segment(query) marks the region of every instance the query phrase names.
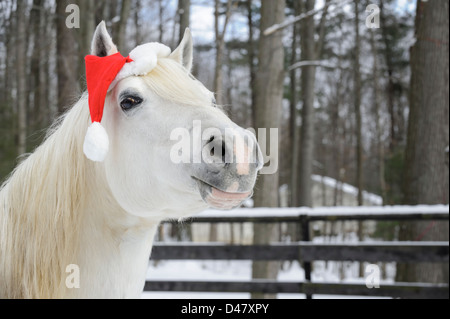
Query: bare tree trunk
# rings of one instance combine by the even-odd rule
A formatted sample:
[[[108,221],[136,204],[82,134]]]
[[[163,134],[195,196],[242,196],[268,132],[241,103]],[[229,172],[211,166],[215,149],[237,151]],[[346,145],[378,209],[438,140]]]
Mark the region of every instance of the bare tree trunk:
[[[386,200],[386,189],[385,172],[384,159],[385,155],[384,146],[382,139],[382,133],[380,119],[380,98],[379,75],[377,57],[377,51],[375,40],[375,35],[373,29],[370,33],[370,38],[371,48],[373,55],[373,85],[374,89],[373,91],[374,97],[373,95],[374,110],[376,131],[378,160],[379,166],[378,175],[379,173],[379,186],[384,205]]]
[[[299,178],[299,186],[298,205],[312,207],[312,195],[311,191],[312,187],[311,176],[313,172],[314,146],[314,123],[315,119],[314,114],[314,99],[315,77],[315,66],[306,66],[302,68],[301,79],[301,87],[303,104],[302,109],[301,143]],[[314,17],[312,16],[301,21],[301,60],[315,60],[316,56],[315,28],[310,26],[314,26]],[[315,8],[315,0],[306,0],[302,12],[307,12]]]
[[[396,115],[395,108],[395,88],[394,77],[393,54],[391,46],[388,40],[389,36],[387,28],[382,27],[381,32],[385,47],[384,50],[384,55],[386,62],[387,71],[388,79],[386,90],[387,90],[387,106],[390,118],[390,134],[389,149],[391,153],[394,152],[399,142],[400,138],[396,128],[398,125],[398,119]],[[384,4],[385,0],[380,0],[380,17],[381,25],[386,25],[386,21]]]
[[[26,105],[27,101],[27,94],[26,81],[27,77],[26,70],[26,58],[27,60],[26,51],[26,30],[27,18],[26,10],[27,10],[25,1],[17,1],[17,35],[16,44],[17,52],[16,50],[17,59],[16,63],[17,89],[17,98],[18,120],[18,146],[17,151],[19,155],[24,154],[26,150],[27,122],[27,109]]]
[[[411,73],[410,106],[407,149],[406,153],[405,184],[405,203],[412,204],[427,204],[448,203],[449,192],[447,175],[449,170],[446,161],[449,155],[445,151],[449,144],[448,130],[449,126],[448,114],[449,96],[449,75],[448,70],[449,66],[448,47],[448,1],[439,0],[426,3],[418,1],[420,20],[417,26],[416,42],[411,51]]]
[[[117,33],[117,38],[116,43],[119,50],[125,51],[130,48],[126,48],[126,29],[128,18],[130,14],[131,4],[131,0],[122,0],[122,2],[120,12],[120,20],[118,24]]]
[[[95,30],[95,1],[87,1],[79,0],[80,14],[81,19],[80,32],[80,37],[79,41],[80,45],[79,49],[78,72],[81,75],[85,75],[85,68],[84,57],[90,53],[92,36]],[[79,82],[81,88],[85,89],[85,77],[81,76]]]
[[[216,60],[214,82],[213,86],[216,97],[216,103],[219,105],[223,105],[224,98],[223,85],[223,75],[222,62],[225,45],[225,39],[224,39],[227,27],[231,14],[231,10],[232,0],[227,0],[227,6],[225,14],[225,19],[224,24],[221,31],[219,26],[220,10],[220,0],[215,0],[215,14],[214,12],[215,20],[215,27],[216,49]]]
[[[15,77],[16,73],[13,69],[15,65],[16,54],[17,47],[16,42],[17,40],[13,31],[17,29],[15,25],[16,20],[17,12],[13,10],[14,3],[11,1],[5,9],[11,12],[11,13],[7,22],[5,20],[5,29],[4,36],[6,54],[4,61],[5,65],[4,98],[5,103],[9,108],[12,104],[12,95],[13,89],[17,83],[16,82]],[[15,108],[10,108],[12,112]]]
[[[291,156],[291,169],[290,206],[295,207],[298,205],[298,182],[300,139],[300,127],[297,120],[299,113],[297,109],[298,99],[297,91],[298,79],[298,69],[291,70],[290,79],[290,95],[290,116]],[[296,52],[299,45],[298,39],[300,34],[300,24],[297,23],[293,25],[293,38],[291,48],[291,65],[297,62],[297,58],[298,56]],[[294,13],[296,17],[301,14],[301,7],[299,1],[294,1]]]
[[[78,69],[77,66],[78,56],[74,29],[69,29],[66,25],[66,7],[72,2],[69,0],[61,0],[56,2],[56,17],[57,39],[57,63],[58,85],[58,110],[61,114],[66,107],[70,106],[74,101],[79,90],[77,73]]]
[[[158,42],[163,43],[164,27],[164,9],[163,0],[158,0],[159,22],[158,20],[159,40],[160,41]]]
[[[259,45],[259,61],[258,70],[256,76],[256,109],[255,124],[257,128],[279,128],[281,119],[284,76],[284,52],[282,40],[282,33],[277,33],[270,36],[263,36],[262,31],[273,25],[284,21],[285,15],[285,0],[277,1],[261,1],[261,23],[260,27],[261,33]],[[255,206],[260,207],[278,207],[278,172],[270,175],[260,175],[254,198]],[[254,224],[254,236],[253,240],[255,244],[265,244],[279,240],[279,230],[277,225],[267,224]],[[252,268],[252,278],[276,278],[279,266],[278,262],[254,262]],[[252,298],[273,297],[273,296],[256,293],[252,294]]]
[[[354,4],[355,14],[354,24],[355,32],[355,48],[354,53],[355,57],[354,66],[354,109],[355,113],[356,133],[356,148],[357,164],[356,181],[356,185],[358,189],[358,205],[361,206],[363,205],[363,159],[362,136],[362,129],[361,106],[361,84],[360,61],[360,45],[359,14],[359,10],[358,6],[359,0],[355,0]]]
[[[46,23],[43,31],[45,35],[50,35],[54,40],[46,40],[47,49],[42,51],[43,57],[46,61],[44,64],[45,68],[45,75],[42,75],[45,79],[44,83],[48,84],[52,83],[55,85],[44,85],[45,89],[45,98],[47,109],[47,120],[50,124],[54,117],[58,112],[58,77],[54,78],[54,72],[57,71],[57,66],[55,70],[54,63],[56,62],[50,63],[52,62],[48,57],[50,52],[51,56],[55,57],[55,52],[57,55],[57,44],[55,40],[57,37],[57,30],[55,30],[55,22],[56,8],[51,10],[52,15],[50,17],[46,17]],[[43,14],[45,15],[45,11]]]
[[[250,74],[251,101],[252,123],[251,122],[252,127],[255,127],[255,119],[257,110],[256,109],[256,100],[255,79],[256,75],[255,56],[253,22],[253,11],[252,6],[253,0],[246,0],[247,8],[247,20],[249,33],[248,38],[248,54]]]
[[[185,29],[189,27],[190,25],[190,0],[178,0],[178,5],[179,25],[179,33],[178,42],[182,42],[181,41],[184,35]]]
[[[358,9],[359,0],[355,0],[354,3],[355,16],[354,21],[355,41],[354,60],[354,104],[356,131],[356,157],[357,162],[356,177],[356,185],[358,189],[357,200],[359,206],[363,206],[363,158],[362,135],[361,99],[361,84],[360,61],[360,49],[359,8]],[[358,221],[358,237],[361,242],[364,238],[364,221]],[[359,262],[359,277],[364,277],[364,271],[363,262]]]
[[[39,75],[39,89],[38,87],[39,95],[38,101],[39,107],[39,113],[37,116],[37,121],[41,128],[46,127],[51,123],[52,118],[51,113],[51,109],[48,97],[50,89],[49,86],[50,80],[49,82],[50,75],[49,68],[50,62],[48,56],[48,52],[50,45],[51,40],[45,39],[47,34],[46,29],[48,24],[49,26],[51,19],[47,15],[45,8],[45,0],[42,5],[42,9],[40,13],[39,25],[40,31],[39,30],[40,38],[45,40],[41,42],[39,53],[40,66]]]
[[[44,11],[42,0],[34,0],[30,13],[30,36],[29,41],[33,42],[33,51],[30,63],[30,83],[28,91],[33,95],[32,103],[29,106],[29,113],[31,116],[28,126],[34,131],[39,130],[42,118],[41,114],[44,107],[41,96],[43,92],[42,88],[44,87],[45,83],[40,81],[41,75],[43,72],[43,62],[45,61],[40,60],[41,56],[40,52],[44,49],[41,44],[43,36],[40,22],[42,17],[41,12]]]
[[[80,11],[80,17],[82,17],[81,21],[80,30],[81,34],[80,49],[80,55],[83,60],[83,69],[84,67],[84,56],[90,54],[92,36],[95,30],[96,23],[95,17],[96,7],[95,2],[91,1],[79,1]]]
[[[139,14],[139,13],[141,9],[141,2],[140,0],[136,0],[135,3],[134,12],[134,16],[135,36],[135,45],[137,46],[141,44],[142,44],[143,38],[142,40],[141,25],[141,20]],[[162,36],[160,33],[160,37]],[[161,1],[163,0],[159,0]]]
[[[305,206],[312,207],[313,203],[312,194],[312,185],[311,176],[313,172],[314,151],[315,121],[314,103],[315,99],[315,88],[316,68],[312,65],[307,65],[302,68],[301,78],[302,106],[302,123],[300,137],[300,141],[301,149],[299,159],[300,164],[299,171],[299,183],[298,202],[299,206]],[[313,15],[301,20],[301,61],[312,61],[320,58],[325,34],[325,27],[324,25],[328,11],[329,0],[327,0],[322,15],[319,26],[318,41],[315,40],[315,24]],[[305,0],[302,4],[302,12],[308,12],[313,10],[315,6],[315,0]]]
[[[343,99],[343,86],[340,80],[336,82],[336,95],[330,111],[331,113],[330,117],[331,121],[331,132],[333,143],[334,171],[335,172],[336,184],[333,191],[333,206],[338,206],[340,193],[342,189],[342,169],[343,165],[342,154],[343,153],[342,149],[345,142],[343,143],[344,137],[340,135],[340,128],[343,127],[342,120],[339,115],[339,112],[343,105],[342,101]],[[338,79],[341,79],[343,75],[342,64],[342,42],[338,42],[338,48],[337,63]],[[343,34],[342,22],[343,18],[339,17],[337,19],[337,26],[341,34]]]
[[[449,32],[449,2],[442,0],[428,2],[418,1],[417,5],[416,28],[416,41],[411,51],[411,61],[410,108],[405,165],[404,203],[412,205],[421,204],[449,204],[449,169],[448,165],[449,123],[449,50],[448,44]],[[439,282],[448,283],[449,277],[449,271],[448,264],[424,264],[398,265],[397,280],[404,281]],[[400,235],[402,240],[434,240],[449,241],[449,222],[431,222],[417,223],[402,228]]]

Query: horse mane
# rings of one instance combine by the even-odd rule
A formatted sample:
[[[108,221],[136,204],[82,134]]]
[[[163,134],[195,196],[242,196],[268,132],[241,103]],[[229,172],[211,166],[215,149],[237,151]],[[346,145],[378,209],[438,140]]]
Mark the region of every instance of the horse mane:
[[[0,188],[0,298],[55,298],[62,297],[65,289],[66,266],[76,261],[72,260],[76,255],[80,221],[84,210],[87,165],[92,165],[83,158],[82,146],[84,137],[89,121],[89,114],[87,104],[87,93],[78,102],[49,129],[46,139],[31,155],[20,163]]]

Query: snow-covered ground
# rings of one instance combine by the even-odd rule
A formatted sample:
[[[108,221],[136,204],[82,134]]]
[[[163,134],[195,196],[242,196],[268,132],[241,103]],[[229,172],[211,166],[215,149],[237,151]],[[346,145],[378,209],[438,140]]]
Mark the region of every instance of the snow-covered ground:
[[[211,281],[246,281],[251,279],[251,261],[195,261],[188,260],[184,261],[161,261],[157,263],[151,261],[147,274],[147,280],[177,280],[184,281],[188,280]],[[314,264],[312,275],[312,282],[321,282],[364,283],[364,278],[357,278],[359,264],[355,262],[342,262],[344,263],[316,261]],[[223,293],[201,292],[144,292],[141,298],[150,299],[245,299],[251,298],[249,293]],[[285,262],[278,275],[278,281],[300,281],[304,280],[304,272],[297,261],[291,263]],[[380,284],[387,283],[392,283],[395,275],[395,265],[389,262],[386,266],[386,272],[388,279],[382,280]],[[305,298],[304,294],[292,294],[277,294],[277,298],[282,299],[292,298],[299,299]],[[317,295],[313,298],[368,298],[361,296]]]
[[[340,205],[347,205],[350,203],[354,203],[354,205],[357,205],[358,188],[352,185],[338,181],[328,176],[312,175],[311,178],[314,182],[313,187],[313,196],[317,197],[316,202],[320,202],[324,196],[327,203],[328,201],[331,206],[333,199],[335,190],[342,192]],[[364,205],[382,205],[383,201],[381,196],[363,190],[363,199]],[[327,187],[323,190],[322,184]],[[326,205],[322,201],[321,205]]]

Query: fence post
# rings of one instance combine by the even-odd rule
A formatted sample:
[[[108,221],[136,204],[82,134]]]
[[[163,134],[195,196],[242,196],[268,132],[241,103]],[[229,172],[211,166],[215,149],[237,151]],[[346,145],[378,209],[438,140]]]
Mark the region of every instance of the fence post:
[[[310,241],[309,226],[309,219],[307,215],[301,214],[299,217],[300,221],[301,233],[301,241],[305,241],[308,242]],[[307,262],[301,261],[302,263],[305,275],[305,281],[310,283],[311,279],[311,262]],[[312,294],[308,293],[306,293],[306,299],[312,299]]]

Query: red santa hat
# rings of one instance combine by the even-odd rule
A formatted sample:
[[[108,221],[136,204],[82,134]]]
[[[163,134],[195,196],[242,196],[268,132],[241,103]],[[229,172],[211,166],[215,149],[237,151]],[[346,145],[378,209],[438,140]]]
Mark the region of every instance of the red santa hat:
[[[100,57],[93,55],[89,55],[85,57],[87,87],[89,95],[88,101],[92,124],[88,128],[83,146],[83,150],[87,158],[91,160],[100,162],[104,160],[108,152],[109,146],[109,141],[107,133],[101,124],[105,100],[107,93],[112,90],[119,81],[130,76],[141,76],[147,74],[156,66],[158,57],[166,57],[170,55],[171,51],[168,47],[159,43],[148,43],[137,47],[132,51],[128,57],[123,57],[119,52],[105,57]]]

